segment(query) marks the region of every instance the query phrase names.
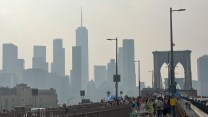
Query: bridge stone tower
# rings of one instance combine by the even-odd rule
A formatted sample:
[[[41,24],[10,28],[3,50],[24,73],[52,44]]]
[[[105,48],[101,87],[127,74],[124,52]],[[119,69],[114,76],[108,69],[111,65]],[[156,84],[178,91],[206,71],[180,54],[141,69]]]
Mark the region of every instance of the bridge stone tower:
[[[182,51],[174,51],[174,64],[173,62],[174,66],[174,70],[178,63],[181,63],[184,69],[185,79],[184,83],[183,90],[191,90],[192,88],[192,81],[191,64],[191,51],[189,50],[186,50]],[[154,90],[158,90],[162,88],[161,81],[161,75],[160,71],[162,66],[164,63],[168,64],[168,72],[170,72],[170,64],[169,66],[170,60],[170,51],[155,51],[151,53],[153,53],[154,65],[154,81],[153,86]],[[168,86],[170,86],[171,82],[170,77],[170,73],[168,73]]]

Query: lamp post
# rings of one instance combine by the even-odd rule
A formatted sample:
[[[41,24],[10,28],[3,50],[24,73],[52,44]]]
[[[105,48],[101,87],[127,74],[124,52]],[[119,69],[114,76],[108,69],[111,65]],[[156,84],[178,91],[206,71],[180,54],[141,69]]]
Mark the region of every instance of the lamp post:
[[[1,104],[0,111],[2,111],[2,103],[1,94],[0,97],[0,102]]]
[[[138,83],[139,93],[139,98],[141,96],[140,93],[141,89],[140,80],[140,60],[136,61],[133,61],[138,63],[138,82],[139,84]]]
[[[171,89],[170,87],[172,94],[172,98],[175,98],[176,88],[175,78],[174,69],[174,63],[173,48],[174,44],[173,41],[173,37],[172,22],[172,12],[177,11],[185,11],[185,9],[172,10],[174,9],[170,8],[170,9],[170,41],[171,53],[170,70],[171,84]],[[172,105],[172,107],[173,117],[177,116],[175,114],[175,105]]]
[[[118,54],[117,50],[118,48],[118,39],[117,38],[113,39],[106,39],[111,41],[115,40],[116,42],[116,73],[113,77],[113,81],[115,82],[116,96],[116,99],[118,99],[118,82],[120,82],[120,75],[118,75],[118,67],[117,62],[118,62],[117,58]]]

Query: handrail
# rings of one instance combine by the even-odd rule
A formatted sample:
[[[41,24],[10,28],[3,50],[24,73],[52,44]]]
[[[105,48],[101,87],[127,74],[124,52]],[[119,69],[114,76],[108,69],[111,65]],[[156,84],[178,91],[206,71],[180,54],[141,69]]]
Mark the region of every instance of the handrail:
[[[187,98],[183,97],[183,99],[184,99],[191,102],[191,103],[205,113],[208,114],[208,106],[202,104],[192,99]]]
[[[82,105],[69,107],[59,108],[49,108],[45,110],[39,110],[35,112],[27,111],[29,112],[14,112],[16,111],[4,113],[0,113],[0,117],[18,117],[22,116],[27,117],[49,117],[53,116],[54,117],[58,116],[67,117],[105,117],[114,116],[125,117],[129,115],[127,114],[131,112],[130,104],[125,104],[109,106],[105,103],[101,103],[93,104],[94,103],[87,105]]]

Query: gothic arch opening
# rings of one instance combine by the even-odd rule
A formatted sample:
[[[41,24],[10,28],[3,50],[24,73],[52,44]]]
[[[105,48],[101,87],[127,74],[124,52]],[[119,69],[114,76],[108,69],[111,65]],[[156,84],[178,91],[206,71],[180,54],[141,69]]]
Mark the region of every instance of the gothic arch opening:
[[[160,73],[162,85],[162,87],[161,85],[162,89],[167,89],[168,87],[168,64],[164,63],[163,63],[162,67],[161,65]]]
[[[183,66],[180,62],[176,64],[178,65],[175,66],[175,79],[176,77],[175,82],[176,80],[177,84],[176,88],[181,90],[182,88],[183,90],[185,79],[184,67]]]

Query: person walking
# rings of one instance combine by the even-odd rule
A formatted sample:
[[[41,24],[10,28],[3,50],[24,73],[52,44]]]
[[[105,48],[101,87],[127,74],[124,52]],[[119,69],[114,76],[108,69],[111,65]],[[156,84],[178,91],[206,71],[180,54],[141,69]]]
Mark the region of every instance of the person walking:
[[[171,112],[170,99],[168,97],[166,100],[165,98],[164,104],[163,117],[170,117]]]
[[[137,103],[135,99],[136,98],[132,98],[131,107],[132,113],[137,113]]]
[[[145,117],[146,109],[146,102],[143,98],[140,103],[139,110],[139,114],[138,115],[142,117]]]
[[[146,110],[149,116],[149,117],[153,117],[154,111],[154,106],[153,108],[154,103],[151,98],[149,98],[147,103],[146,104]]]
[[[163,107],[163,103],[160,98],[157,98],[156,102],[155,103],[155,108],[157,113],[157,117],[162,117]]]
[[[191,104],[192,103],[188,102],[188,109],[191,110]]]

